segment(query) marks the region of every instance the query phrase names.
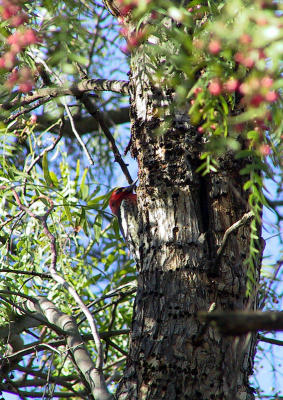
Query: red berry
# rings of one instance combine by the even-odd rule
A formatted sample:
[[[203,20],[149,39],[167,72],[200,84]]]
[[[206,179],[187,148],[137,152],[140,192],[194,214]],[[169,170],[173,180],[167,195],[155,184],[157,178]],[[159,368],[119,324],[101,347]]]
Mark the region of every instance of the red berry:
[[[200,87],[196,87],[193,92],[195,96],[196,95],[201,92],[202,92],[202,88]]]
[[[253,96],[250,101],[250,104],[254,106],[254,107],[258,107],[264,100],[264,98],[261,94],[257,94]]]

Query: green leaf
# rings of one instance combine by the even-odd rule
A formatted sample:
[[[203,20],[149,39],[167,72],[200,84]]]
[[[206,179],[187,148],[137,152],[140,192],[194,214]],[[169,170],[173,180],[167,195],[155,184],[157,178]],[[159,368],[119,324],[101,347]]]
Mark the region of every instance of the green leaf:
[[[247,190],[253,185],[253,181],[250,180],[248,181],[243,185],[243,189],[246,190]]]
[[[223,109],[225,115],[228,115],[229,111],[229,109],[226,101],[222,95],[219,96]]]
[[[65,198],[63,198],[63,201],[65,213],[69,221],[72,223],[72,216],[70,210],[70,208]]]
[[[88,196],[89,190],[89,186],[85,184],[86,176],[88,172],[88,168],[85,168],[82,178],[80,186],[80,192],[83,200],[85,200]]]
[[[53,171],[49,171],[49,175],[51,179],[53,184],[55,187],[59,187],[59,182],[57,176]]]
[[[102,215],[100,214],[98,214],[95,220],[94,225],[95,240],[98,242],[101,235],[102,221]]]
[[[47,152],[45,152],[43,156],[42,164],[44,176],[45,182],[46,182],[48,186],[53,186],[53,182],[50,176],[48,167],[48,163]]]

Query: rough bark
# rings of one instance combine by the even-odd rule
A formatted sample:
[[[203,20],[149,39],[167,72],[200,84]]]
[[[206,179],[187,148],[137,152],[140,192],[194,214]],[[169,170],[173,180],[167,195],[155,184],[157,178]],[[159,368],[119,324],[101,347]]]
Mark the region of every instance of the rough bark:
[[[152,400],[177,399],[229,400],[233,399],[250,400],[254,397],[247,378],[251,375],[255,348],[255,337],[250,334],[235,338],[220,335],[214,328],[199,321],[196,316],[196,312],[214,309],[221,311],[255,309],[255,299],[246,299],[247,267],[244,262],[249,252],[249,223],[230,234],[224,249],[218,258],[217,250],[220,246],[225,231],[248,211],[247,193],[242,190],[244,179],[239,173],[243,165],[234,159],[232,152],[219,157],[220,170],[203,178],[196,170],[200,163],[199,157],[202,146],[201,139],[189,122],[187,110],[176,109],[174,105],[174,93],[164,82],[159,85],[155,84],[151,78],[154,72],[152,68],[153,59],[149,57],[147,45],[141,45],[132,56],[130,84],[131,99],[132,151],[138,160],[140,184],[137,191],[140,221],[138,267],[138,287],[133,320],[130,352],[125,373],[116,395],[117,399],[148,399]],[[156,134],[155,129],[161,126],[167,116],[172,116],[172,123],[163,134]],[[156,59],[156,63],[163,63],[162,59]]]

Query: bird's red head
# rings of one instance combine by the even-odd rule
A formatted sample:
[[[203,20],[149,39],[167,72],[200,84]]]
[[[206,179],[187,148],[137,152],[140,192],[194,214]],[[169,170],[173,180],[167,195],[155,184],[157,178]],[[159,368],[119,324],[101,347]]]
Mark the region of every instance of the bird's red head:
[[[123,187],[116,189],[113,191],[109,200],[109,205],[113,214],[117,216],[119,213],[119,209],[122,201],[126,199],[128,201],[130,201],[136,203],[137,201],[137,196],[133,191],[135,187],[135,183],[127,187]]]

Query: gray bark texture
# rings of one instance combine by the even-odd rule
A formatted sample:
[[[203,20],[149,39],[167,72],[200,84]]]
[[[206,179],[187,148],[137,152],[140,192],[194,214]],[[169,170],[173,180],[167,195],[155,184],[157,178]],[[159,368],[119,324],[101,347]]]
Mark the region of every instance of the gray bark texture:
[[[256,340],[253,334],[243,335],[238,337],[224,336],[196,317],[196,312],[214,309],[218,311],[250,310],[255,308],[255,298],[246,298],[247,266],[244,262],[249,252],[249,222],[231,233],[221,254],[217,256],[225,231],[249,211],[247,193],[242,190],[245,179],[239,172],[244,162],[235,160],[232,153],[223,154],[219,159],[219,171],[203,177],[196,170],[200,164],[200,153],[203,148],[202,138],[190,124],[187,110],[176,109],[173,90],[166,87],[166,83],[154,84],[153,58],[148,55],[148,45],[143,44],[132,55],[130,83],[131,103],[130,113],[132,126],[132,154],[138,159],[140,185],[137,190],[139,214],[139,241],[136,248],[137,255],[138,285],[132,327],[130,351],[124,376],[116,393],[116,399],[181,400],[253,400],[254,396],[248,380],[252,371]],[[156,129],[160,127],[169,115],[173,119],[162,134],[157,134]],[[156,67],[165,60],[156,58]]]

